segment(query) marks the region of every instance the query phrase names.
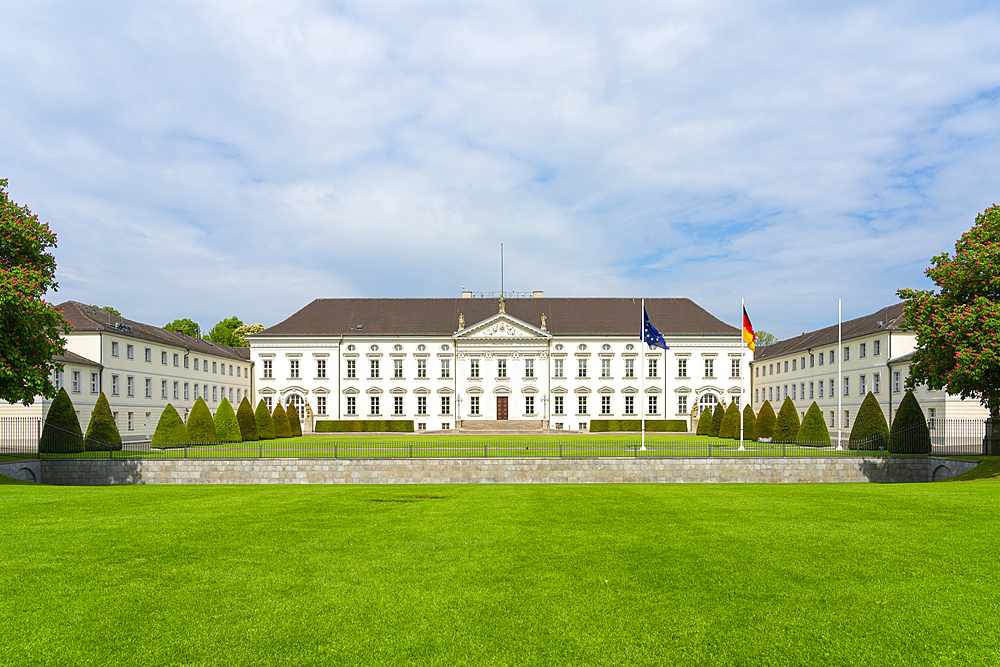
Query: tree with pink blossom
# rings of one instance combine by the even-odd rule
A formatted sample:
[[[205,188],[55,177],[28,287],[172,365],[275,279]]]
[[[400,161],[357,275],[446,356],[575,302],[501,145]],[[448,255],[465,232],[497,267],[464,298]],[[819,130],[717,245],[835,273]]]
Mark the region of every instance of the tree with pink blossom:
[[[7,179],[0,179],[0,399],[29,406],[37,395],[52,397],[57,393],[50,380],[54,367],[53,356],[65,352],[64,334],[71,330],[60,310],[43,298],[47,291],[57,289],[55,278],[55,257],[45,249],[56,246],[56,235],[25,206],[21,206],[10,200],[7,191]]]

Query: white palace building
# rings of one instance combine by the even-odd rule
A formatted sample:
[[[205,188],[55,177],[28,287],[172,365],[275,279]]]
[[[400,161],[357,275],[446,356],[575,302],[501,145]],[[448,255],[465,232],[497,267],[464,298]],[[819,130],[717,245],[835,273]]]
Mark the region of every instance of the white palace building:
[[[693,406],[740,401],[741,377],[748,375],[750,355],[742,356],[741,333],[686,298],[656,298],[644,300],[651,322],[665,338],[669,350],[647,347],[640,342],[641,300],[637,298],[546,298],[540,291],[520,298],[476,298],[468,291],[460,298],[437,299],[427,298],[391,299],[367,298],[317,299],[281,323],[249,338],[257,393],[271,409],[277,401],[298,407],[307,431],[319,420],[414,420],[416,430],[444,430],[516,420],[527,429],[589,430],[591,419],[637,419],[687,419]]]

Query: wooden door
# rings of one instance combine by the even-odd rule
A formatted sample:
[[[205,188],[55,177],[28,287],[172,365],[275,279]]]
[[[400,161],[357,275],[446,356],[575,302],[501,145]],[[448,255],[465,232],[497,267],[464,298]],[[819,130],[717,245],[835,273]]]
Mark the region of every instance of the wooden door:
[[[497,420],[508,420],[508,397],[504,396],[497,396]]]

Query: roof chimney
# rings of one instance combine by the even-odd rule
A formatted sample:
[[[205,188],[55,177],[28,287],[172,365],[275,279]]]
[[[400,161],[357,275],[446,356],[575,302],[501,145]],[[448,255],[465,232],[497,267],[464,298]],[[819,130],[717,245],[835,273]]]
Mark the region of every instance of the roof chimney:
[[[543,296],[543,291],[541,290],[534,290],[532,294],[532,298],[542,298]]]
[[[473,294],[472,291],[463,290],[462,293],[462,298],[472,298]]]

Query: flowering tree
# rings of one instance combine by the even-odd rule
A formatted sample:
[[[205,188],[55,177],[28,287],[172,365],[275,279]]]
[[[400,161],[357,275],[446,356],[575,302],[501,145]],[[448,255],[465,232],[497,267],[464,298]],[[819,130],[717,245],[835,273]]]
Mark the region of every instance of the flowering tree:
[[[65,341],[62,336],[71,330],[60,310],[42,298],[48,290],[55,291],[58,286],[54,278],[56,266],[54,256],[44,250],[56,246],[56,235],[25,206],[19,206],[8,198],[6,179],[0,179],[0,399],[29,406],[37,395],[52,397],[57,393],[50,381],[53,368],[52,356],[65,352]]]
[[[904,312],[908,327],[917,333],[917,347],[911,362],[907,387],[911,389],[922,382],[965,398],[979,398],[994,420],[1000,418],[1000,291],[1000,208],[995,204],[976,217],[975,225],[956,242],[954,257],[945,252],[932,258],[932,266],[925,271],[938,287],[938,291],[902,289],[897,294],[905,301]]]

